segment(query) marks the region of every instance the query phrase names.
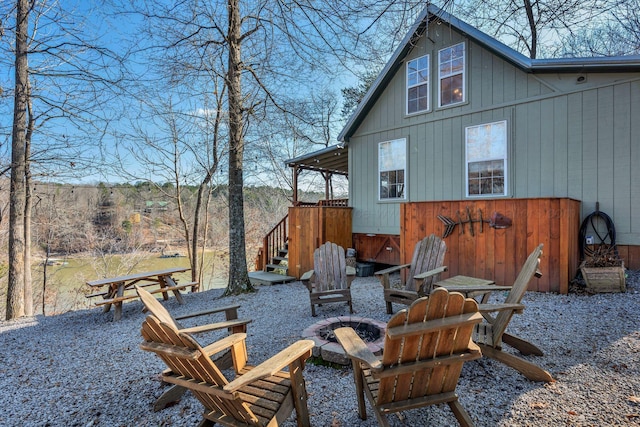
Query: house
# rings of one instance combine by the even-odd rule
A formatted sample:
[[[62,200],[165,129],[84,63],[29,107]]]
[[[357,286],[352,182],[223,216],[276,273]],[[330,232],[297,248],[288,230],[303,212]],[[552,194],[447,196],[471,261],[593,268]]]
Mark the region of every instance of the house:
[[[575,277],[582,254],[581,222],[597,208],[612,218],[620,256],[630,268],[640,268],[640,159],[640,57],[530,59],[433,5],[427,5],[339,135],[339,145],[285,162],[294,169],[294,177],[306,169],[330,173],[349,173],[349,198],[344,207],[320,207],[316,209],[342,209],[338,222],[342,228],[339,234],[345,245],[355,247],[359,261],[395,264],[410,262],[414,244],[429,232],[446,236],[448,273],[490,278],[499,283],[510,283],[529,252],[539,243],[545,243],[541,267],[544,276],[533,284],[535,290],[567,293],[570,281]],[[308,268],[309,252],[324,240],[337,213],[311,214],[302,206],[293,206],[289,213],[290,244],[296,253],[289,263],[290,268]],[[601,224],[591,224],[589,244],[610,240]],[[492,223],[491,217],[503,220],[501,224]]]

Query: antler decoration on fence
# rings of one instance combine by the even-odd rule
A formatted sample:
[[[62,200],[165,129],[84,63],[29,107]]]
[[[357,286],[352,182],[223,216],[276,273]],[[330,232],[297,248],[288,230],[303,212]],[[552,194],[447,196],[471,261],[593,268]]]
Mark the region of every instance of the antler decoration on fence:
[[[438,215],[437,218],[443,222],[445,229],[442,237],[445,238],[451,234],[457,225],[461,226],[460,234],[465,234],[465,224],[469,224],[469,231],[471,236],[475,236],[474,223],[479,223],[479,232],[483,233],[483,223],[488,223],[490,227],[498,229],[509,228],[512,224],[512,220],[497,212],[492,214],[490,219],[485,220],[482,216],[482,210],[478,208],[479,215],[479,219],[473,219],[470,208],[466,206],[466,219],[462,219],[460,211],[456,211],[457,221],[442,215]]]

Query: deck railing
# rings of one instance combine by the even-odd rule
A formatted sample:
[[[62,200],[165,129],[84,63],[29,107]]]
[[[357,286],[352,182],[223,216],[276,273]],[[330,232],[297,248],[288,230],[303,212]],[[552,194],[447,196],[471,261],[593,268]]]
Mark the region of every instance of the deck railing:
[[[263,239],[263,246],[259,252],[256,264],[256,270],[265,270],[266,265],[270,262],[271,259],[279,254],[280,249],[284,249],[288,240],[288,215],[285,215],[280,222],[271,229]]]
[[[329,200],[320,200],[316,202],[297,202],[295,206],[298,207],[315,207],[319,206],[326,207],[348,207],[348,199],[331,199]]]
[[[289,225],[288,214],[283,219],[270,230],[263,239],[263,246],[259,250],[256,258],[255,267],[257,271],[264,271],[273,258],[279,255],[279,251],[285,248],[288,241],[288,229]],[[348,199],[333,199],[331,200],[320,200],[316,203],[304,202],[300,202],[296,203],[296,207],[348,207]]]

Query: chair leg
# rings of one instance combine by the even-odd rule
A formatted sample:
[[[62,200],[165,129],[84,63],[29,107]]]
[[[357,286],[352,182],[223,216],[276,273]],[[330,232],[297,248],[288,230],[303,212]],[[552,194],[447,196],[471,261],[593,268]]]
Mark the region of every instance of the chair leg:
[[[482,344],[478,344],[481,349],[483,355],[492,358],[505,364],[506,365],[515,369],[529,379],[533,381],[542,382],[553,382],[554,380],[550,373],[532,363],[513,355],[493,348],[493,347]]]
[[[298,427],[311,427],[307,401],[308,397],[302,372],[303,368],[303,363],[299,358],[289,366],[290,372],[292,392],[296,414]]]
[[[475,425],[469,415],[462,405],[460,404],[458,400],[447,402],[459,423],[461,427],[471,427]]]
[[[364,397],[364,387],[365,381],[363,375],[364,375],[359,361],[352,359],[352,363],[354,376],[354,380],[356,388],[356,393],[358,405],[358,409],[359,417],[363,420],[367,419],[366,411],[366,407]]]
[[[154,412],[160,411],[165,408],[171,404],[179,402],[182,396],[183,396],[187,389],[185,387],[174,385],[167,390],[158,398],[154,404]]]
[[[392,303],[390,301],[386,301],[386,308],[387,314],[393,314],[392,307]]]
[[[542,356],[545,354],[538,347],[531,343],[523,339],[513,335],[507,333],[503,333],[502,338],[502,342],[518,350],[521,354],[526,355],[531,355]]]
[[[313,303],[311,303],[311,307],[312,317],[316,317],[315,306],[315,304]]]

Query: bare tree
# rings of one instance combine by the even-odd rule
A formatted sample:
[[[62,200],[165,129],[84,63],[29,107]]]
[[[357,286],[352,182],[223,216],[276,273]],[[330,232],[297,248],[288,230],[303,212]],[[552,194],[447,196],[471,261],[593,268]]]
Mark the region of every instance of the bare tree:
[[[208,208],[220,165],[220,158],[227,145],[220,141],[226,135],[222,129],[224,121],[223,109],[218,108],[226,90],[224,84],[216,85],[212,95],[206,92],[200,94],[201,106],[187,105],[176,106],[170,97],[166,98],[160,93],[149,94],[143,106],[145,110],[131,126],[134,132],[126,136],[122,146],[126,153],[120,157],[118,164],[122,165],[116,172],[130,180],[143,180],[153,177],[156,181],[146,181],[161,194],[175,203],[190,262],[192,280],[201,282],[208,230]],[[139,166],[130,172],[122,157],[133,158]],[[195,188],[195,192],[190,191],[190,187]]]
[[[15,5],[15,50],[10,47],[1,51],[0,61],[8,66],[9,51],[14,55],[15,82],[13,91],[14,107],[12,130],[11,187],[9,256],[11,269],[9,276],[7,299],[7,319],[32,314],[33,310],[30,270],[31,242],[31,204],[30,184],[35,176],[67,176],[78,166],[95,165],[95,152],[88,154],[100,139],[100,133],[108,126],[100,114],[105,111],[105,100],[117,86],[120,58],[111,51],[101,48],[81,26],[82,20],[75,22],[71,19],[77,12],[54,0],[17,0],[13,5],[5,2],[0,8],[3,14]],[[82,13],[92,12],[86,8]]]
[[[452,10],[455,14],[531,58],[536,58],[542,55],[549,57],[557,56],[561,50],[559,42],[569,35],[573,36],[582,28],[588,27],[592,22],[611,17],[614,10],[625,2],[620,0],[493,0],[473,0],[468,2],[456,3]]]
[[[346,70],[351,63],[369,61],[374,57],[385,57],[393,50],[395,39],[405,31],[387,31],[393,28],[406,28],[426,5],[420,1],[399,1],[379,2],[371,0],[328,2],[265,0],[250,2],[235,0],[203,2],[187,1],[168,5],[162,1],[148,1],[141,5],[137,2],[122,0],[127,9],[139,12],[151,28],[148,52],[157,54],[155,63],[165,62],[178,81],[185,75],[196,75],[216,69],[218,74],[225,76],[228,91],[224,108],[228,118],[229,242],[230,256],[228,294],[251,291],[252,287],[248,279],[244,223],[243,189],[247,165],[252,159],[246,155],[258,152],[250,145],[264,142],[255,127],[265,125],[263,112],[278,110],[284,113],[297,114],[290,107],[295,99],[300,99],[314,87],[329,86],[335,82],[337,69]],[[214,64],[208,61],[213,52],[225,52],[224,59]]]
[[[26,157],[25,145],[28,119],[27,115],[28,95],[28,36],[30,5],[28,0],[18,0],[16,9],[15,78],[14,105],[12,140],[11,171],[9,230],[9,267],[6,312],[6,320],[24,316],[25,312],[24,298],[25,276],[25,243],[24,239],[25,227],[24,221],[26,198],[25,171]]]

